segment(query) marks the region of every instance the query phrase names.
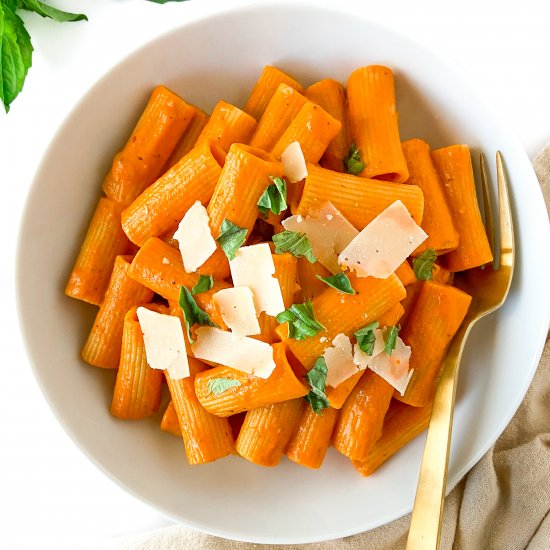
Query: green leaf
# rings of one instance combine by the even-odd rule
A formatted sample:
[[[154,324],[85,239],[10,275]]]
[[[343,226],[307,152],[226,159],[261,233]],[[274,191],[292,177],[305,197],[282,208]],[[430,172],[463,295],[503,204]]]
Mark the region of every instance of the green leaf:
[[[32,55],[33,49],[29,35],[20,17],[15,13],[10,5],[6,3],[0,3],[0,98],[7,114],[11,104],[22,90],[28,70],[32,64]]]
[[[275,253],[278,254],[289,252],[293,255],[299,258],[304,257],[311,263],[315,263],[317,260],[313,252],[310,241],[305,234],[286,230],[275,235],[274,234],[272,239],[275,245]]]
[[[232,387],[240,386],[243,384],[238,380],[226,378],[215,378],[210,380],[209,381],[207,386],[208,394],[213,393],[216,397],[227,390]]]
[[[343,161],[346,172],[355,175],[359,175],[363,171],[365,167],[365,163],[362,162],[360,154],[358,149],[354,143],[350,147],[348,154]]]
[[[298,340],[304,340],[309,337],[315,336],[319,332],[326,328],[316,320],[314,314],[311,301],[309,300],[302,304],[294,304],[288,309],[278,314],[276,318],[279,323],[288,323],[289,337]]]
[[[396,326],[389,326],[386,333],[385,346],[385,350],[388,355],[391,355],[396,346],[396,342],[398,334],[400,327]]]
[[[374,330],[379,327],[379,321],[375,321],[359,330],[354,333],[358,344],[361,350],[368,355],[372,356],[374,350],[375,342],[375,337]]]
[[[148,1],[160,4],[164,4],[170,2],[177,2],[188,1],[186,0],[150,0]]]
[[[180,286],[179,304],[183,312],[188,338],[191,343],[194,343],[191,333],[191,327],[196,324],[203,326],[207,325],[208,326],[216,327],[217,325],[211,321],[207,313],[200,309],[196,303],[192,295],[186,287]]]
[[[318,279],[324,282],[329,286],[343,293],[348,294],[355,294],[355,292],[351,285],[349,279],[345,273],[340,272],[335,275],[324,278],[319,275],[315,275]]]
[[[236,252],[245,241],[247,234],[247,228],[240,228],[227,219],[222,222],[220,235],[216,238],[229,260],[235,259]]]
[[[321,414],[323,409],[330,407],[330,403],[325,393],[326,381],[328,370],[324,357],[319,357],[311,370],[307,373],[306,377],[310,385],[311,389],[308,395],[303,398],[312,406],[313,411],[317,414]]]
[[[19,4],[19,8],[37,13],[43,17],[52,19],[58,22],[74,22],[84,20],[88,20],[87,16],[83,14],[72,13],[59,10],[38,0],[20,0]]]
[[[432,280],[433,267],[435,262],[437,259],[437,255],[434,249],[429,248],[417,257],[413,259],[413,269],[417,279],[420,280]]]
[[[287,201],[286,203],[287,193],[286,183],[283,179],[271,177],[273,184],[268,187],[258,202],[258,208],[265,217],[270,210],[277,215],[281,213],[282,211],[287,209]]]
[[[213,277],[210,275],[200,275],[199,281],[197,283],[192,289],[191,293],[194,295],[210,290],[213,286]]]

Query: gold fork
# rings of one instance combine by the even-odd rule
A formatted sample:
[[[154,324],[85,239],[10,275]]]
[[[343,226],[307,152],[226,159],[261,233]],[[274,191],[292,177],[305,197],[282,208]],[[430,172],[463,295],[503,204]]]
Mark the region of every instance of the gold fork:
[[[472,296],[472,301],[469,311],[451,344],[436,389],[431,418],[424,450],[406,550],[434,550],[440,548],[440,536],[446,487],[448,464],[456,390],[460,361],[466,340],[472,328],[479,319],[495,311],[504,303],[510,287],[514,266],[514,240],[512,215],[509,201],[508,186],[501,154],[497,152],[496,158],[497,166],[500,243],[500,249],[495,251],[489,188],[485,159],[482,153],[480,161],[486,231],[494,258],[493,265],[466,271],[457,280],[456,285]]]

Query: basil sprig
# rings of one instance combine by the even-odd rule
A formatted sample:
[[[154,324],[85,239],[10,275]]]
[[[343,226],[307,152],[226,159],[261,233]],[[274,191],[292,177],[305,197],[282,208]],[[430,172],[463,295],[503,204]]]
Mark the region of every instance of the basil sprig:
[[[195,340],[192,337],[190,328],[196,324],[203,326],[207,326],[216,327],[217,325],[211,321],[209,315],[201,309],[198,306],[190,291],[185,286],[180,286],[179,304],[183,312],[186,329],[189,341],[193,344]]]
[[[286,230],[273,236],[272,239],[275,245],[275,254],[281,254],[287,252],[299,258],[304,257],[311,263],[315,263],[317,260],[313,252],[311,244],[309,240],[305,234]]]
[[[326,381],[328,370],[324,357],[319,357],[316,361],[312,369],[307,373],[306,377],[311,388],[310,392],[304,397],[305,401],[309,403],[316,414],[321,414],[323,409],[330,407],[330,403],[325,393]]]

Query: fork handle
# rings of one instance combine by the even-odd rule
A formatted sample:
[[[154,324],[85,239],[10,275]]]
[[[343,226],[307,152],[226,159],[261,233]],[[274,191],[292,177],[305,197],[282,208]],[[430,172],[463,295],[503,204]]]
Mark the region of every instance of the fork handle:
[[[431,418],[424,451],[407,543],[407,550],[432,550],[439,549],[441,528],[448,467],[448,463],[457,380],[460,361],[465,340],[469,332],[469,323],[464,323],[457,333],[450,346],[435,393]]]

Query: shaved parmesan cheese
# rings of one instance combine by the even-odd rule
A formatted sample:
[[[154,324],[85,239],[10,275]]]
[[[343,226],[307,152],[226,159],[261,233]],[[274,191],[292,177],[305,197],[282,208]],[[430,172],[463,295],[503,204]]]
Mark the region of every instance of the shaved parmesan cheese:
[[[196,201],[193,205],[186,213],[173,236],[178,242],[185,270],[188,273],[194,272],[205,263],[205,261],[216,251],[216,243],[211,233],[207,211],[200,201]]]
[[[403,396],[409,381],[415,369],[409,370],[409,361],[411,353],[411,348],[405,345],[401,338],[397,337],[396,346],[391,355],[388,355],[385,351],[372,358],[369,364],[369,368],[385,380],[400,392]]]
[[[273,348],[268,344],[256,339],[245,337],[235,340],[231,333],[217,328],[207,327],[199,327],[196,332],[196,342],[191,346],[196,358],[214,362],[266,379],[270,376],[276,366],[273,357]]]
[[[402,339],[398,336],[396,340],[396,346],[390,356],[385,350],[385,341],[387,332],[387,328],[374,330],[375,342],[373,353],[370,357],[360,349],[357,343],[354,347],[354,356],[353,360],[355,364],[361,370],[369,368],[385,380],[403,395],[406,389],[413,372],[413,370],[409,370],[409,361],[411,354],[411,348],[404,343]]]
[[[354,363],[354,359],[352,353],[352,347],[350,339],[345,334],[340,333],[332,340],[333,347],[326,348],[323,354],[327,367],[327,373],[326,384],[334,388],[358,372],[358,368]]]
[[[147,362],[152,369],[166,370],[170,378],[176,380],[190,376],[189,367],[182,327],[178,317],[158,313],[140,306],[137,310],[137,315],[143,335]]]
[[[378,278],[385,279],[390,276],[417,247],[428,238],[427,234],[417,225],[404,205],[401,201],[395,201],[362,230],[339,255],[338,262],[355,271],[358,277],[372,276]]]
[[[285,229],[296,232],[305,233],[311,244],[315,256],[321,264],[327,268],[333,274],[339,273],[340,269],[338,262],[338,255],[358,236],[360,232],[328,201],[316,212],[312,212],[304,218],[300,215],[287,218],[282,223]]]
[[[234,287],[248,287],[252,290],[257,316],[262,312],[266,312],[268,315],[275,316],[285,310],[282,294],[278,280],[274,278],[275,268],[269,245],[264,243],[239,248],[234,259],[230,261],[230,268]]]
[[[295,141],[290,144],[281,155],[281,159],[284,174],[291,183],[296,183],[304,179],[308,175],[306,163],[299,141]]]
[[[252,291],[247,287],[225,288],[213,294],[213,300],[217,305],[224,321],[231,330],[235,338],[239,338],[243,336],[260,334],[261,330],[258,321],[254,304]]]

